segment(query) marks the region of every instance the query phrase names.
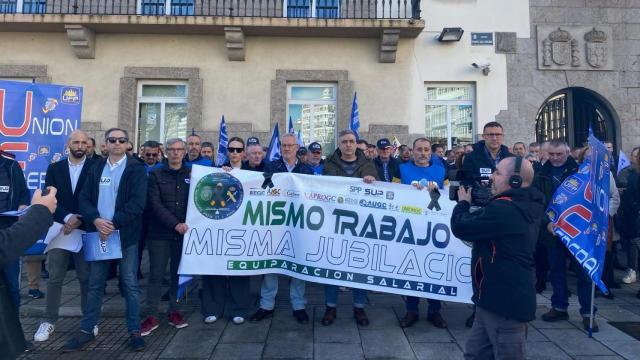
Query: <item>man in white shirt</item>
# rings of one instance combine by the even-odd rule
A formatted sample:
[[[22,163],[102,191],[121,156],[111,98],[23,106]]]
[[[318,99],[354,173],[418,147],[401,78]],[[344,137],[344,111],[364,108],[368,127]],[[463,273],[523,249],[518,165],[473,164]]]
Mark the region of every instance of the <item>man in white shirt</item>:
[[[64,224],[62,232],[66,235],[77,229],[84,229],[82,218],[78,212],[79,200],[79,194],[83,186],[87,171],[94,162],[86,156],[87,145],[90,141],[86,133],[80,130],[76,130],[69,135],[67,143],[69,151],[68,158],[49,165],[45,179],[46,186],[52,186],[58,189],[56,196],[59,205],[54,214],[54,221]],[[76,253],[60,248],[49,249],[47,256],[47,265],[49,273],[49,279],[47,285],[47,294],[45,316],[34,336],[34,341],[39,342],[48,340],[55,328],[55,324],[58,319],[62,287],[67,270],[69,259],[73,257],[78,280],[80,284],[81,306],[83,313],[85,308],[88,282],[88,266],[82,250]]]

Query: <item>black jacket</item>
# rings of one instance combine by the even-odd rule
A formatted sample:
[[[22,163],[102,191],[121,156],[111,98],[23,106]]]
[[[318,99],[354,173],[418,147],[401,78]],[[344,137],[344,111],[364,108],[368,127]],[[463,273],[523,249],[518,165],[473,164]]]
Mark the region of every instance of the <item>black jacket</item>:
[[[72,189],[71,179],[69,169],[69,163],[68,159],[64,159],[55,163],[50,164],[47,169],[45,180],[45,186],[54,186],[57,190],[56,196],[57,202],[57,208],[54,214],[54,221],[64,224],[64,218],[70,214],[79,214],[79,198],[90,168],[97,161],[92,158],[86,158],[85,162],[81,171],[74,193]],[[84,230],[84,221],[79,229]]]
[[[44,205],[34,205],[15,223],[9,227],[0,231],[0,267],[18,259],[24,252],[46,233],[52,222],[52,215]],[[10,294],[10,286],[2,270],[0,272],[0,359],[14,359],[23,353],[26,347],[23,333],[16,308]]]
[[[620,210],[617,214],[621,214],[622,219],[619,230],[620,233],[624,238],[629,239],[640,236],[640,175],[635,171],[631,171],[627,179],[626,189],[622,195]]]
[[[13,210],[17,210],[20,205],[28,205],[30,202],[30,194],[27,187],[24,174],[17,161],[0,155],[0,171],[6,171],[10,184],[0,184],[1,185],[10,185],[10,199],[7,209],[0,209],[0,212]]]
[[[148,184],[146,171],[143,163],[127,156],[126,166],[122,175],[117,194],[113,222],[115,229],[119,231],[123,249],[138,243],[142,226],[142,215],[145,208]],[[85,186],[80,194],[80,213],[83,217],[83,221],[88,232],[96,232],[94,221],[101,216],[97,208],[99,191],[99,182],[107,159],[100,159],[88,172]]]
[[[478,306],[497,315],[523,322],[535,320],[536,303],[534,253],[541,221],[545,210],[545,206],[542,194],[533,187],[509,190],[491,199],[488,205],[474,212],[469,212],[470,204],[465,201],[459,202],[452,211],[451,226],[453,234],[461,240],[473,243],[471,270],[473,281],[473,302]]]
[[[548,161],[538,169],[540,170],[535,175],[532,186],[538,189],[543,194],[546,207],[550,204],[553,196],[558,186],[554,184],[551,174],[552,164]],[[560,241],[558,237],[548,232],[547,226],[550,221],[548,217],[544,216],[541,225],[542,227],[539,233],[539,239],[540,244],[549,247],[553,247],[558,246]],[[568,157],[563,174],[562,173],[560,184],[569,176],[577,172],[579,164],[571,157]]]
[[[470,154],[465,155],[461,170],[466,174],[466,178],[461,180],[463,184],[472,188],[474,205],[484,206],[491,197],[491,191],[490,186],[487,186],[487,182],[496,168],[494,161],[488,157],[484,139],[473,145],[473,150]],[[514,156],[508,150],[506,146],[502,145],[497,156],[501,159]]]
[[[263,159],[261,162],[257,167],[251,167],[249,164],[248,160],[246,160],[242,162],[241,169],[244,170],[255,171],[264,172],[266,165],[266,163]]]
[[[363,178],[366,176],[372,176],[379,180],[378,173],[373,162],[366,158],[363,152],[359,149],[356,150],[356,169],[353,175],[349,176],[344,170],[342,163],[340,149],[336,149],[335,151],[325,162],[323,170],[323,175],[348,177]]]
[[[387,169],[389,177],[389,182],[392,182],[394,178],[400,179],[399,161],[392,157],[391,157],[387,166]],[[382,181],[387,181],[384,177],[384,169],[383,164],[379,157],[377,157],[373,160],[378,174],[378,178]]]
[[[166,166],[154,170],[149,174],[148,191],[148,207],[153,213],[153,217],[154,221],[148,230],[147,239],[151,241],[164,240],[172,240],[179,241],[183,237],[174,229],[177,224],[185,222],[188,202],[191,169],[183,166],[176,171]]]
[[[289,172],[284,161],[282,158],[275,160],[270,162],[266,164],[264,171],[266,173],[282,173]],[[298,160],[295,166],[291,172],[294,173],[313,175],[313,171],[307,164],[302,162]]]

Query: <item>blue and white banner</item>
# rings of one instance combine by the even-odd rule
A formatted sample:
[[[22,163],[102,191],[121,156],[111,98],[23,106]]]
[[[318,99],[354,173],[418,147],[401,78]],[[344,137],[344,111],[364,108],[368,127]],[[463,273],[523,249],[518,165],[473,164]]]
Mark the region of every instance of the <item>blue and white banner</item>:
[[[27,186],[32,194],[36,189],[44,187],[46,171],[49,165],[67,156],[68,151],[66,147],[67,137],[72,131],[80,128],[82,107],[83,91],[81,87],[0,80],[0,149],[14,154],[24,172]],[[25,255],[33,255],[42,254],[46,247],[43,238],[26,251]]]
[[[269,146],[268,151],[265,158],[269,161],[273,161],[281,157],[280,145],[279,134],[278,124],[276,122],[272,135]]]
[[[555,230],[556,234],[595,283],[604,293],[608,293],[606,286],[601,280],[607,243],[608,233],[609,191],[610,183],[610,155],[605,146],[592,135],[589,135],[589,144],[591,151],[591,157],[585,160],[576,174],[568,177],[555,192],[551,204],[547,210],[547,214],[552,222],[556,225]]]
[[[359,129],[360,125],[359,116],[359,112],[357,100],[357,93],[355,93],[354,96],[351,113],[349,127],[355,134],[357,141],[359,138]]]
[[[228,172],[214,168],[193,166],[186,222],[190,228],[184,237],[179,273],[182,285],[193,275],[224,275],[239,276],[278,273],[309,281],[449,301],[469,303],[472,293],[470,269],[471,248],[453,235],[450,229],[450,219],[455,203],[441,197],[438,206],[429,206],[433,201],[427,190],[419,190],[409,185],[381,182],[366,185],[362,179],[285,173],[267,174],[235,169]]]
[[[24,171],[28,188],[33,191],[44,186],[46,172],[48,165],[61,159],[67,155],[66,143],[67,137],[72,131],[80,128],[82,107],[83,92],[81,87],[0,80],[0,148],[16,155],[16,159]]]
[[[216,160],[216,166],[221,166],[226,163],[228,159],[227,156],[228,137],[225,120],[223,115],[220,123],[219,134],[219,141]]]

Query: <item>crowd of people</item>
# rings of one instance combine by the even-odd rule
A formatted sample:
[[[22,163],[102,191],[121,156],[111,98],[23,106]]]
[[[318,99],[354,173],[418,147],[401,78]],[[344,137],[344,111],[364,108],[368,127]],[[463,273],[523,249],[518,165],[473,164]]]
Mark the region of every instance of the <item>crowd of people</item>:
[[[301,148],[294,134],[283,134],[280,139],[281,156],[271,162],[265,158],[266,150],[256,138],[229,137],[223,170],[239,169],[271,173],[286,172],[361,178],[365,183],[394,182],[410,185],[417,191],[439,192],[449,183],[452,198],[458,199],[451,220],[452,231],[459,238],[473,243],[471,271],[476,305],[465,324],[473,330],[465,351],[469,358],[485,359],[488,352],[498,358],[524,358],[525,323],[535,318],[536,294],[545,290],[549,282],[553,291],[549,311],[541,316],[544,322],[569,320],[567,271],[574,271],[578,280],[577,293],[584,327],[599,331],[595,321],[590,325],[591,279],[572,259],[543,214],[558,186],[575,171],[590,151],[585,147],[571,149],[566,142],[559,140],[527,145],[521,142],[506,147],[503,125],[491,121],[484,126],[481,140],[474,144],[458,145],[450,149],[422,137],[397,148],[385,137],[369,143],[349,129],[339,132],[336,151],[323,157],[323,147],[318,141]],[[37,342],[47,341],[55,330],[65,274],[71,261],[80,284],[82,316],[77,334],[64,345],[63,351],[81,350],[98,336],[102,300],[107,280],[119,273],[119,288],[126,301],[126,320],[132,351],[142,351],[146,345],[143,339],[165,323],[179,329],[188,326],[176,297],[183,235],[190,229],[186,221],[191,165],[215,166],[215,146],[194,133],[185,139],[168,139],[165,144],[147,140],[136,152],[126,130],[115,128],[107,130],[99,152],[95,140],[77,129],[68,137],[68,157],[48,167],[45,186],[55,188],[58,205],[53,216],[67,234],[76,229],[99,233],[105,239],[118,229],[122,245],[122,260],[87,262],[82,254],[54,248],[46,254],[47,285],[46,295],[39,290],[37,282],[43,257],[28,259],[29,296],[46,298],[46,313],[32,339]],[[631,165],[618,173],[612,161],[610,203],[610,235],[603,279],[610,289],[619,287],[613,268],[624,267],[623,284],[635,282],[638,276],[640,188],[640,148],[632,150]],[[201,319],[209,325],[227,314],[232,323],[259,322],[273,315],[279,277],[284,275],[263,274],[258,309],[253,311],[249,276],[201,276]],[[3,155],[0,159],[0,211],[15,210],[28,206],[28,193],[22,172],[16,161]],[[300,324],[308,323],[304,281],[290,277],[289,294],[293,317]],[[337,317],[338,286],[324,285],[326,309],[319,323],[330,327]],[[361,327],[371,323],[365,310],[368,301],[366,290],[352,288],[354,321]],[[14,312],[19,307],[18,262],[3,263],[2,273],[10,286]],[[411,327],[420,320],[418,297],[405,297],[406,311],[398,326]],[[427,321],[439,328],[447,328],[439,300],[428,299]],[[140,306],[140,261],[145,247],[149,255],[148,284],[144,305]],[[166,321],[160,317],[160,302],[169,300]],[[8,228],[17,220],[0,216],[0,228]],[[169,291],[161,293],[168,266]],[[622,248],[627,254],[626,263],[616,255]],[[509,330],[511,338],[497,336]],[[602,295],[611,300],[612,292]],[[607,143],[614,158],[612,143]]]

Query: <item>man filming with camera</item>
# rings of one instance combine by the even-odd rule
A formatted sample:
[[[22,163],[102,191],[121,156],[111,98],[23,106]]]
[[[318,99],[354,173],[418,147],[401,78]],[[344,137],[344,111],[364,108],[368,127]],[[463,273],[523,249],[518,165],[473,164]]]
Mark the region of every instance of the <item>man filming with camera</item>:
[[[536,303],[534,268],[534,253],[541,222],[545,209],[544,197],[537,189],[530,187],[534,176],[532,165],[520,157],[509,157],[500,161],[490,178],[491,196],[486,206],[470,213],[471,193],[462,185],[458,191],[459,201],[452,213],[451,226],[453,234],[461,240],[472,243],[472,257],[471,270],[473,281],[473,301],[476,306],[476,317],[465,350],[465,359],[525,359],[525,345],[526,323],[535,319]]]

